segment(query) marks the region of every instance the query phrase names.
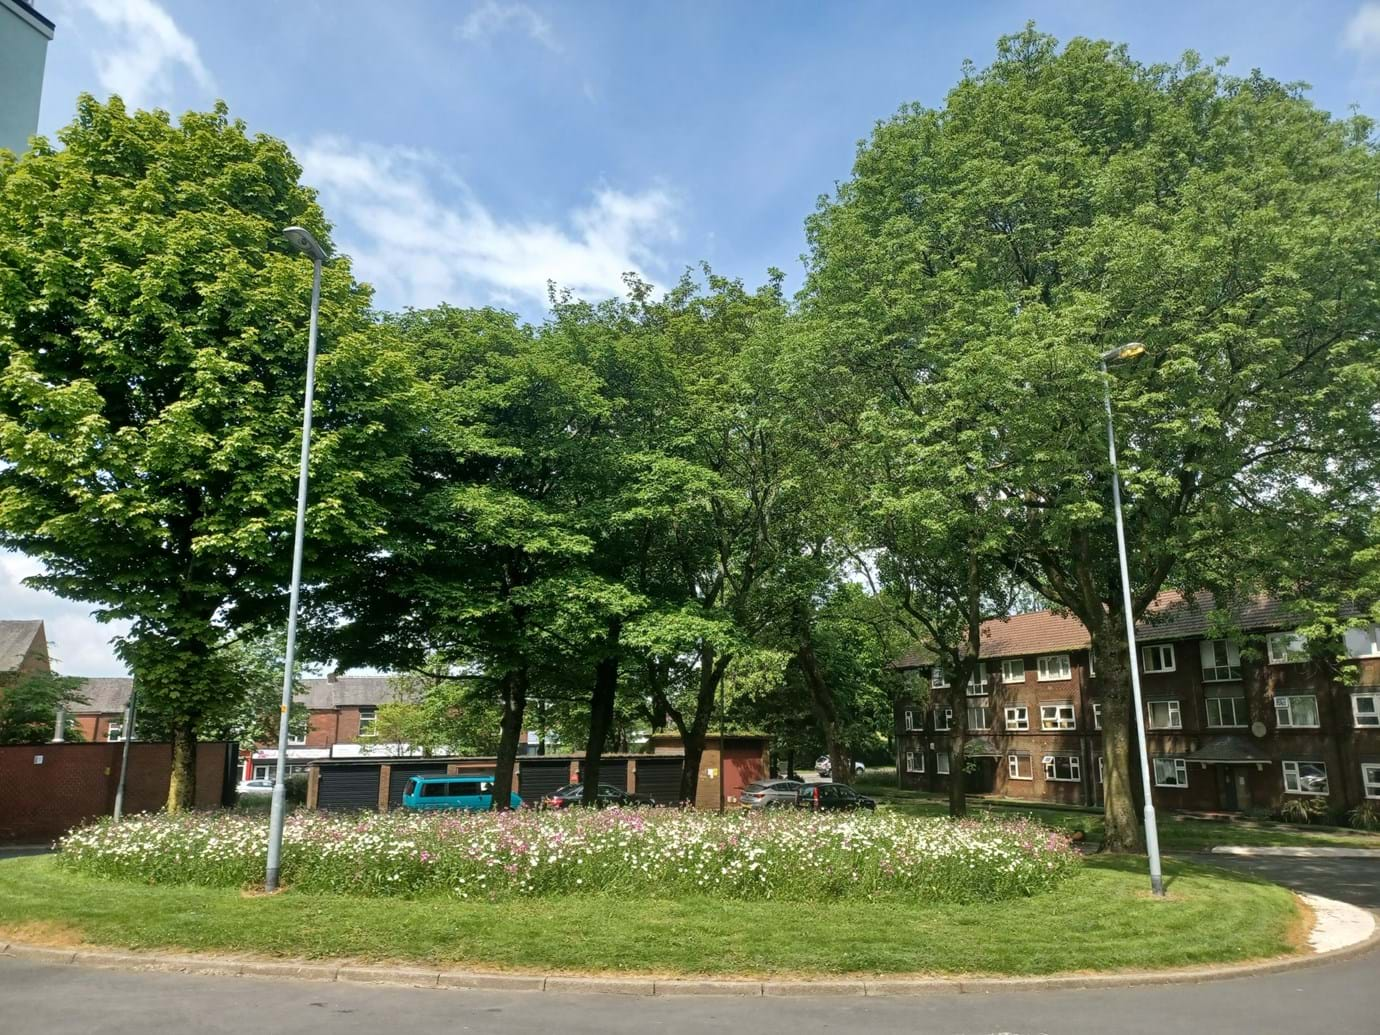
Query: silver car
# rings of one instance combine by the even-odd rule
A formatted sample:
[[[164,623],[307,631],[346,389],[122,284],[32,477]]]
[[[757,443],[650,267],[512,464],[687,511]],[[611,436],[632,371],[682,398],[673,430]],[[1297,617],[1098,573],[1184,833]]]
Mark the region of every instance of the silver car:
[[[751,809],[762,809],[795,806],[800,788],[806,785],[801,781],[786,779],[769,779],[755,782],[744,788],[739,797],[740,804]]]

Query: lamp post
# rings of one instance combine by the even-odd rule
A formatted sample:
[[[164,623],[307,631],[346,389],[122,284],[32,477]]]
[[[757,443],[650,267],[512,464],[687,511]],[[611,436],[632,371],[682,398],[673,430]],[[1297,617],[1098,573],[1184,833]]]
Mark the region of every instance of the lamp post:
[[[1132,359],[1145,353],[1145,345],[1133,342],[1109,350],[1101,355],[1099,361],[1103,378],[1109,457],[1111,467],[1115,521],[1123,599],[1123,607],[1139,752],[1139,761],[1144,800],[1145,835],[1152,890],[1155,896],[1164,896],[1164,890],[1155,810],[1153,803],[1145,725],[1146,719],[1142,702],[1127,553],[1122,513],[1119,478],[1110,395],[1110,376],[1107,363]]]
[[[265,889],[271,893],[278,887],[285,806],[285,773],[290,711],[294,681],[295,649],[308,484],[308,473],[322,265],[327,255],[314,237],[304,228],[293,226],[285,229],[282,234],[297,249],[312,258],[314,265],[301,445],[293,559],[292,564],[282,697],[280,712],[276,775],[272,795]]]

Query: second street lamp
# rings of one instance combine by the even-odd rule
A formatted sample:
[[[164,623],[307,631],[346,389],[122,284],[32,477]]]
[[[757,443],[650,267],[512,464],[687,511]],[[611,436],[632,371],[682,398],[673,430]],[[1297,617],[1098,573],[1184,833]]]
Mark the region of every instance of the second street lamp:
[[[317,345],[322,264],[326,257],[324,250],[308,230],[293,225],[283,231],[284,236],[299,250],[311,257],[314,263],[298,490],[282,695],[280,714],[276,774],[272,797],[265,887],[268,892],[276,891],[278,884],[285,809],[285,774],[290,712],[294,682],[295,648],[308,487],[308,474],[314,388],[314,373]]]
[[[1133,342],[1107,351],[1099,357],[1103,382],[1109,457],[1111,469],[1115,522],[1122,589],[1123,604],[1136,725],[1140,771],[1143,791],[1145,836],[1152,890],[1156,896],[1164,896],[1164,890],[1155,810],[1153,803],[1145,725],[1146,718],[1142,702],[1126,543],[1123,523],[1118,468],[1110,394],[1109,362],[1132,359],[1143,354],[1146,348],[1141,343]]]

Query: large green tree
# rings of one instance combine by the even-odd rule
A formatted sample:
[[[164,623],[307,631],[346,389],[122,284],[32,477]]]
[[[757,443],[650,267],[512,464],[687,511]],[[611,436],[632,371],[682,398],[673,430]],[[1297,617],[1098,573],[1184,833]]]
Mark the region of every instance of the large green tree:
[[[990,383],[967,375],[972,421],[999,476],[991,504],[1003,509],[1013,528],[1006,561],[1033,589],[1088,627],[1103,699],[1107,846],[1134,849],[1140,837],[1131,791],[1129,679],[1097,356],[1127,341],[1145,342],[1146,358],[1113,370],[1113,404],[1122,447],[1133,617],[1140,618],[1166,586],[1194,589],[1212,582],[1222,554],[1278,556],[1286,525],[1270,518],[1292,507],[1374,507],[1380,362],[1374,340],[1380,320],[1380,165],[1365,118],[1333,119],[1301,93],[1257,73],[1238,79],[1189,55],[1176,65],[1143,65],[1112,44],[1076,38],[1065,47],[1030,29],[999,41],[996,60],[985,70],[969,66],[941,109],[906,106],[860,147],[852,178],[813,216],[807,306],[832,323],[859,370],[922,407],[945,372],[916,361],[916,353],[964,354],[964,371],[991,369]]]
[[[83,95],[74,122],[59,132],[60,149],[40,140],[20,161],[0,157],[0,455],[0,543],[42,560],[46,571],[30,584],[93,605],[96,618],[132,623],[116,647],[136,675],[145,701],[170,721],[174,762],[168,806],[181,809],[194,801],[196,731],[203,718],[242,693],[223,649],[242,632],[285,620],[283,594],[291,551],[311,266],[281,239],[282,227],[300,223],[328,242],[325,219],[283,142],[251,133],[222,106],[173,121],[163,111],[128,113],[118,97],[105,104]],[[323,281],[317,420],[306,540],[308,580],[325,580],[377,543],[384,511],[375,500],[400,474],[387,443],[392,428],[407,420],[405,370],[375,345],[367,292],[352,280],[347,262],[329,263]]]

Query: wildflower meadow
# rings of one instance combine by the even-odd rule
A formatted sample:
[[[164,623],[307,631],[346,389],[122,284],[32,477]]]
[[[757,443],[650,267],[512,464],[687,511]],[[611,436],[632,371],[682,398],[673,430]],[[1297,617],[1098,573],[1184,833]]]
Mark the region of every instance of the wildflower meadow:
[[[1062,835],[1031,821],[954,821],[882,814],[818,815],[793,813],[719,815],[678,810],[609,811],[480,813],[294,814],[287,820],[283,853],[283,882],[298,891],[379,896],[439,895],[478,900],[588,894],[658,898],[694,893],[728,899],[827,900],[894,896],[948,902],[990,901],[1039,894],[1059,884],[1077,868],[1079,857]],[[61,866],[91,876],[148,883],[250,888],[263,880],[266,818],[225,812],[139,816],[117,824],[106,820],[74,830],[59,842]]]

